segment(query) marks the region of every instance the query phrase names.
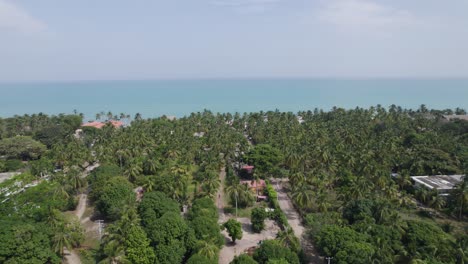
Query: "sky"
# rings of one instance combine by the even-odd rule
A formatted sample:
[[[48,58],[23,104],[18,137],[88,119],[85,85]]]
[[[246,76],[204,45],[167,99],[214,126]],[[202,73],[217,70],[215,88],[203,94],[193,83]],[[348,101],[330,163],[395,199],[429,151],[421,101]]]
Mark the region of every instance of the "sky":
[[[255,0],[72,0],[0,0],[0,81],[43,81],[142,79],[255,78],[468,78],[468,1],[464,0]]]

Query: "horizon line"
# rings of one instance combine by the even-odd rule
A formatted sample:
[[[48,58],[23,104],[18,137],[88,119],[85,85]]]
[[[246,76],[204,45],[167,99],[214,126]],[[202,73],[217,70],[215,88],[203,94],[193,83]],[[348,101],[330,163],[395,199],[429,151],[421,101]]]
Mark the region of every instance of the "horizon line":
[[[262,77],[198,77],[190,78],[192,77],[176,78],[140,78],[118,79],[78,79],[62,80],[58,79],[54,80],[50,79],[38,80],[0,80],[0,84],[12,84],[35,83],[75,83],[98,82],[127,82],[150,81],[261,81],[276,80],[281,81],[304,80],[313,80],[336,81],[371,81],[375,80],[394,81],[402,80],[413,81],[420,81],[431,80],[435,81],[446,80],[468,80],[468,76],[449,76],[443,77],[415,76],[397,76],[391,77],[387,76],[367,77],[302,77],[299,76],[295,77]]]

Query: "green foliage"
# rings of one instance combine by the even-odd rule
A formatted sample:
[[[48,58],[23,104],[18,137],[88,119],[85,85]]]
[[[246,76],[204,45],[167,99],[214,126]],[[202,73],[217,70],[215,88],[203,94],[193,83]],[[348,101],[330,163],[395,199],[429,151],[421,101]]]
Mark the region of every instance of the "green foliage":
[[[41,135],[41,132],[49,128],[54,129],[60,128],[63,132],[63,136],[72,134],[82,123],[82,117],[79,115],[68,115],[60,114],[57,116],[50,116],[40,113],[39,114],[16,116],[4,119],[0,119],[0,138],[11,137],[18,135],[29,136],[34,136]],[[57,136],[56,140],[61,140]]]
[[[264,224],[264,220],[268,217],[267,211],[266,213],[265,208],[261,207],[256,207],[258,208],[254,208],[251,213],[251,219],[252,227],[253,231],[259,233],[265,228]]]
[[[31,187],[17,194],[1,203],[0,204],[0,215],[7,215],[16,216],[27,219],[32,219],[36,221],[44,221],[47,217],[50,210],[53,209],[66,210],[68,206],[68,200],[60,196],[54,194],[57,184],[44,181],[34,187]],[[29,174],[23,174],[18,176],[27,177],[32,176]],[[14,190],[18,188],[18,187],[11,189]]]
[[[186,252],[192,248],[194,244],[193,237],[190,236],[190,229],[181,217],[179,213],[171,212],[167,212],[161,217],[152,222],[147,223],[145,227],[152,244],[156,249],[156,259],[162,263],[180,263]]]
[[[257,262],[261,264],[265,264],[272,260],[282,259],[286,260],[289,264],[300,264],[297,254],[296,254],[286,247],[282,246],[279,241],[273,240],[265,240],[258,249],[254,252],[254,258]]]
[[[278,199],[278,195],[274,187],[269,183],[266,186],[266,194],[267,194],[270,201],[273,201]]]
[[[33,139],[37,140],[45,145],[49,148],[50,148],[55,144],[60,143],[58,142],[63,142],[66,137],[72,133],[72,131],[67,130],[64,126],[60,125],[55,125],[51,126],[45,127],[36,132]]]
[[[237,177],[237,181],[233,182],[232,184],[227,186],[226,190],[226,194],[229,195],[230,200],[231,204],[237,207],[246,208],[244,207],[252,206],[255,201],[255,198],[252,192],[246,184],[241,184],[239,183],[239,179]]]
[[[111,220],[116,220],[120,218],[121,214],[123,208],[133,205],[135,202],[136,196],[133,190],[132,184],[122,177],[114,177],[107,181],[103,188],[101,195],[98,198],[96,205],[97,210],[101,213],[107,218]]]
[[[142,222],[145,227],[154,225],[154,221],[162,216],[166,213],[171,212],[175,213],[179,213],[180,211],[178,203],[174,200],[167,197],[164,193],[160,192],[150,192],[145,194],[143,198],[138,207],[139,213],[142,219]]]
[[[176,201],[167,197],[163,192],[151,192],[145,194],[138,208],[141,216],[143,225],[148,237],[151,241],[151,245],[155,248],[156,260],[157,263],[180,263],[187,252],[193,248],[195,243],[195,235],[181,216],[179,206]]]
[[[0,220],[0,262],[8,264],[23,263],[39,264],[48,263],[60,263],[60,258],[50,249],[51,242],[49,238],[51,234],[48,233],[48,229],[44,226],[20,221],[8,221]]]
[[[190,210],[188,216],[189,219],[193,219],[198,216],[205,216],[211,219],[217,219],[218,217],[218,210],[215,205],[213,199],[212,199],[208,197],[205,197],[201,198],[195,199]]]
[[[97,168],[91,172],[91,173],[87,178],[90,186],[91,185],[92,186],[90,194],[90,197],[94,200],[98,199],[99,198],[107,181],[114,177],[118,177],[122,173],[120,169],[117,165],[103,164]]]
[[[0,140],[0,155],[3,155],[10,159],[20,159],[25,160],[38,159],[46,150],[46,146],[41,143],[36,141],[30,137],[26,136],[16,136],[11,138],[7,138]]]
[[[156,257],[156,261],[155,263],[167,264],[178,263],[182,263],[183,258],[185,253],[186,253],[186,248],[183,241],[175,240],[174,240],[166,244],[161,244],[156,247],[156,252],[155,250]]]
[[[41,159],[29,162],[31,166],[31,173],[36,176],[39,177],[43,177],[43,176],[52,174],[53,170],[54,170],[54,166],[53,162],[49,159],[42,157]]]
[[[273,260],[268,260],[267,264],[289,264],[289,262],[285,259],[271,259]]]
[[[451,246],[452,241],[448,235],[442,231],[442,229],[436,225],[421,221],[408,221],[405,235],[403,236],[403,240],[409,255],[418,256],[424,260],[435,260],[447,263],[454,262],[454,258],[455,254],[454,250]]]
[[[234,260],[229,264],[257,264],[258,262],[253,259],[253,258],[246,254],[242,254],[240,255],[235,257]]]
[[[323,213],[315,213],[307,214],[304,219],[305,223],[305,224],[309,229],[312,235],[313,236],[317,235],[322,229],[328,225],[336,225],[341,226],[346,222],[341,218],[341,214],[340,214],[336,212],[325,212]]]
[[[11,171],[16,171],[25,167],[25,165],[21,160],[15,159],[12,159],[4,161],[5,171],[8,171],[13,172]]]
[[[204,216],[197,216],[189,222],[190,227],[194,230],[195,237],[199,240],[209,241],[220,247],[225,244],[224,238],[220,232],[220,229],[217,223],[217,220],[215,219]]]
[[[372,244],[368,243],[369,238],[366,234],[359,233],[348,227],[342,227],[334,225],[330,225],[323,228],[320,233],[316,237],[316,245],[323,255],[333,257],[337,263],[369,263],[375,251],[375,249]]]
[[[199,254],[194,254],[188,259],[186,263],[189,264],[216,264],[219,262],[216,260],[214,260],[207,257],[203,256]]]
[[[246,154],[245,159],[248,163],[255,166],[255,170],[263,174],[267,173],[270,174],[274,173],[281,163],[283,158],[282,153],[278,149],[267,144],[259,144],[254,147],[250,152]]]
[[[154,263],[155,257],[154,251],[150,246],[150,241],[147,236],[143,229],[139,226],[132,226],[129,231],[127,236],[125,240],[126,254],[127,258],[131,263],[140,264],[150,264]]]
[[[223,224],[223,226],[227,231],[233,242],[235,243],[235,241],[242,238],[242,226],[240,222],[234,219],[229,219],[228,221]]]

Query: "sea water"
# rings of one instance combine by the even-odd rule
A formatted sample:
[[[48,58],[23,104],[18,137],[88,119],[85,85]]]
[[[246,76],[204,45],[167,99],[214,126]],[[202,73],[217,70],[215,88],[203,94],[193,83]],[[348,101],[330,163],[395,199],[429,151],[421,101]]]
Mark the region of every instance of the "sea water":
[[[453,79],[441,80],[349,80],[317,79],[265,79],[263,80],[173,80],[107,81],[49,82],[0,83],[0,117],[38,113],[54,114],[79,112],[85,114],[85,119],[90,120],[95,118],[96,113],[110,111],[114,114],[124,113],[133,116],[137,113],[142,114],[143,118],[155,117],[163,115],[172,115],[180,117],[206,109],[216,112],[246,112],[275,110],[296,112],[302,110],[312,110],[316,108],[328,110],[334,106],[346,108],[365,107],[380,105],[387,107],[393,104],[407,108],[417,108],[423,103],[429,108],[442,109],[459,107],[468,109],[468,80]]]

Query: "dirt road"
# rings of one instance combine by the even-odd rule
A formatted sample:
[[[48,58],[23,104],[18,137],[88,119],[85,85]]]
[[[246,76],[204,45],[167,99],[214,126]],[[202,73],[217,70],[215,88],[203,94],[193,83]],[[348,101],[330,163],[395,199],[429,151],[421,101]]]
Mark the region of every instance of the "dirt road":
[[[77,206],[74,212],[74,214],[78,219],[83,227],[87,236],[90,233],[95,233],[98,227],[96,223],[92,222],[89,217],[82,219],[87,207],[88,198],[86,193],[79,196],[79,201]],[[72,264],[81,264],[81,260],[75,250],[66,250],[65,263]],[[87,177],[91,171],[100,166],[99,162],[87,167],[82,175],[83,178]]]
[[[301,217],[295,209],[292,202],[287,194],[287,190],[285,186],[287,184],[280,179],[273,179],[272,183],[277,191],[278,195],[278,202],[281,209],[287,216],[288,222],[297,237],[300,239],[302,247],[310,264],[315,264],[324,263],[309,240],[305,238],[305,227],[303,226]]]

